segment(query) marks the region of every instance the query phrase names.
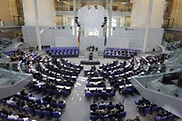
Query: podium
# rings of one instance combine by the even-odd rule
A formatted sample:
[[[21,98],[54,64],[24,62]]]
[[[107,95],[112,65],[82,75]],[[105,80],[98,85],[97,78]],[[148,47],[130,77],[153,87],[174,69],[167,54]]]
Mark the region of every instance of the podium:
[[[89,54],[89,60],[93,60],[93,53],[91,51]]]
[[[79,63],[83,64],[88,65],[96,65],[100,64],[100,61],[98,61],[98,52],[96,51],[90,51],[86,50],[84,53],[84,60],[83,60]]]

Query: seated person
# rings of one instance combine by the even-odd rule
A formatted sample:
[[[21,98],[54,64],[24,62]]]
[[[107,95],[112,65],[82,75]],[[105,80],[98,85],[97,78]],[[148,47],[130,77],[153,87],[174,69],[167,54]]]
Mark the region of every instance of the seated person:
[[[15,97],[11,97],[10,99],[5,102],[8,104],[15,104],[16,102],[16,101]]]
[[[120,102],[116,104],[115,107],[117,109],[120,111],[124,111],[124,105]]]
[[[4,114],[9,114],[9,112],[5,109],[7,108],[3,107],[0,112]]]
[[[96,111],[91,111],[90,114],[93,115],[99,115],[100,113],[99,109],[94,110]]]
[[[116,114],[118,110],[115,108],[111,110],[110,111],[109,118],[112,120],[116,120],[114,119],[118,116]]]
[[[98,47],[96,47],[95,49],[96,53],[98,51]]]
[[[16,120],[20,117],[18,115],[14,114],[10,111],[9,116],[8,114],[8,119],[14,119]]]
[[[139,114],[137,114],[135,118],[131,120],[134,121],[141,121],[139,117]]]
[[[93,103],[89,106],[92,107],[97,107],[97,105],[95,101],[93,101]]]
[[[107,109],[111,110],[114,109],[114,104],[113,106],[112,101],[110,101],[107,105]]]
[[[26,96],[27,96],[28,93],[26,91],[24,87],[20,93],[21,95]]]

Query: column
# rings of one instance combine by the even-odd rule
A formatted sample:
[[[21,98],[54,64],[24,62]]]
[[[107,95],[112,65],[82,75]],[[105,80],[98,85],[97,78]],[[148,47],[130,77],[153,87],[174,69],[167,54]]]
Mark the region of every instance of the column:
[[[52,16],[51,1],[49,0],[38,0],[37,2],[37,6],[39,21],[39,25],[42,26],[51,26],[57,24],[53,21]],[[34,26],[36,24],[35,21],[35,17],[34,19],[35,14],[34,5],[34,0],[25,0],[21,1],[23,2],[23,9],[24,13],[25,25],[28,26]]]
[[[143,48],[143,52],[147,51],[146,50],[146,48],[148,37],[149,31],[151,19],[152,9],[153,4],[153,0],[149,0],[148,11],[147,19],[146,23],[145,32],[144,39]]]
[[[131,18],[132,22],[131,23],[131,27],[138,27],[145,28],[147,23],[147,21],[149,2],[151,0],[134,0],[132,7]],[[151,17],[150,27],[153,28],[161,28],[162,23],[163,19],[164,9],[165,4],[165,0],[153,0],[152,10]]]
[[[76,0],[73,0],[73,6],[74,16],[74,20],[76,16],[77,16],[76,13]],[[74,35],[76,36],[77,31],[77,27],[75,21],[74,22]]]
[[[109,19],[109,36],[111,36],[112,23],[112,6],[113,0],[110,0],[110,6]]]
[[[38,11],[37,0],[34,0],[34,4],[35,16],[35,22],[36,32],[37,42],[38,46],[38,50],[41,50],[41,43],[40,30],[39,22]]]

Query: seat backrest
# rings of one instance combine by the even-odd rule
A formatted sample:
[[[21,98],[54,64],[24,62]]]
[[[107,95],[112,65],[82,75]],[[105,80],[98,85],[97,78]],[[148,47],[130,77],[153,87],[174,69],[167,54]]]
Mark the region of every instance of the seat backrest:
[[[171,114],[167,116],[167,121],[172,121],[174,117],[174,114]]]
[[[18,120],[16,121],[24,121],[24,119],[22,118],[18,118]]]
[[[151,107],[148,107],[144,109],[144,113],[145,115],[150,113]]]
[[[120,118],[122,118],[126,117],[126,112],[124,111],[125,112],[120,112],[119,115]]]
[[[96,121],[99,117],[100,116],[94,115],[90,115],[90,120],[92,121]]]
[[[52,112],[52,116],[55,118],[60,118],[61,117],[61,113],[59,112]]]
[[[99,95],[100,94],[96,91],[94,91],[93,94],[94,97],[98,97]]]
[[[45,117],[46,116],[50,116],[51,115],[50,111],[43,110],[45,111],[43,111]]]
[[[161,117],[159,121],[166,121],[167,117],[168,116],[163,116],[165,117]]]
[[[35,114],[41,116],[42,115],[42,111],[37,109],[35,109]]]
[[[64,109],[66,106],[66,104],[64,103],[59,103],[58,106],[60,109]]]

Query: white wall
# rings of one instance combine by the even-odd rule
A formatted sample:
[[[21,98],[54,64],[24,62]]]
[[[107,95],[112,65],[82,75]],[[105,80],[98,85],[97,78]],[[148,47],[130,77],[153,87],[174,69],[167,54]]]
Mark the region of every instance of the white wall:
[[[42,45],[49,45],[53,47],[58,46],[62,46],[62,43],[68,43],[66,44],[71,43],[68,45],[72,46],[73,43],[71,42],[73,38],[77,43],[77,37],[72,35],[72,29],[60,29],[52,27],[46,26],[41,26],[40,29],[40,33],[41,41]],[[36,35],[35,26],[23,26],[22,28],[24,40],[25,43],[27,43],[33,47],[37,46],[37,42]],[[59,38],[61,39],[59,42]],[[77,45],[78,44],[74,45],[77,46]]]
[[[116,28],[113,32],[113,37],[117,37],[120,38],[121,45],[125,40],[128,40],[129,43],[128,48],[142,49],[143,47],[143,42],[144,38],[145,30],[144,28],[135,28],[135,30],[126,30],[122,28]],[[156,47],[156,46],[161,44],[163,32],[163,29],[157,28],[150,28],[149,30],[149,34],[147,44],[147,49],[145,50],[152,50],[152,48]],[[116,43],[115,45],[117,46]]]
[[[81,37],[80,40],[80,49],[83,50],[89,46],[92,45],[99,47],[99,50],[104,50],[105,47],[111,47],[124,48],[130,48],[141,49],[143,48],[143,44],[145,29],[143,28],[135,28],[135,30],[125,30],[125,28],[115,28],[117,29],[113,30],[113,36],[107,38],[107,42],[106,46],[104,46],[104,37]],[[72,35],[72,29],[53,29],[47,26],[43,26],[45,27],[40,27],[41,33],[41,39],[42,45],[50,45],[54,47],[55,46],[77,46],[78,42],[77,44],[78,40],[77,37]],[[157,28],[150,28],[149,30],[149,34],[147,44],[147,49],[145,50],[153,50],[151,49],[161,44],[163,32],[163,29]],[[24,39],[26,43],[27,43],[34,47],[35,46],[37,46],[36,35],[35,31],[35,27],[31,26],[26,26],[22,27]]]
[[[65,35],[63,36],[55,36],[55,46],[58,47],[65,47],[74,46],[78,46],[78,44],[77,37],[75,36],[71,36]]]

